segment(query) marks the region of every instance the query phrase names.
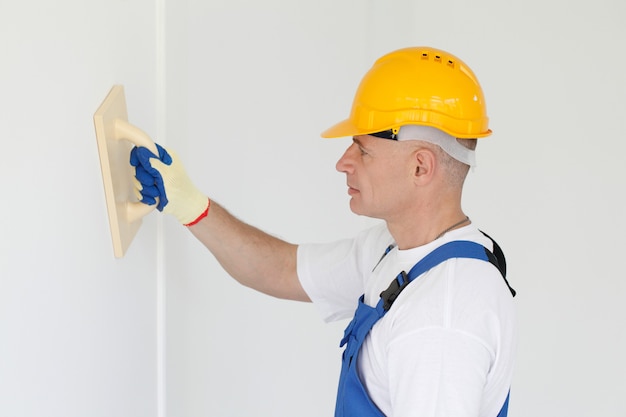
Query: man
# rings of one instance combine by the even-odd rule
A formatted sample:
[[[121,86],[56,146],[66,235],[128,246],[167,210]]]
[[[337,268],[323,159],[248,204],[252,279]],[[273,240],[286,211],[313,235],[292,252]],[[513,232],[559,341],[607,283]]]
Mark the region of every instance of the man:
[[[211,201],[192,184],[176,155],[161,151],[160,160],[143,148],[133,151],[142,201],[154,203],[153,197],[160,197],[160,209],[175,216],[208,248],[229,274],[246,286],[277,297],[315,303],[326,321],[353,317],[341,345],[346,345],[337,399],[336,416],[478,416],[485,417],[506,416],[514,359],[515,329],[512,291],[505,278],[505,262],[498,246],[472,223],[461,207],[463,183],[470,167],[475,165],[475,141],[490,134],[482,90],[472,71],[459,59],[443,51],[424,47],[397,50],[379,59],[363,79],[356,94],[350,117],[322,133],[322,137],[352,137],[352,143],[337,163],[337,170],[346,174],[352,212],[384,220],[380,225],[364,231],[353,239],[327,244],[293,245],[234,218],[223,207]]]

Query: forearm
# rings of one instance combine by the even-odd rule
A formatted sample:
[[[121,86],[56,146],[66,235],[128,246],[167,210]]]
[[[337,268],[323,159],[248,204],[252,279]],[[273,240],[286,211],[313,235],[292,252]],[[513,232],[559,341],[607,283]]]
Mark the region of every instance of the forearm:
[[[212,200],[208,216],[189,228],[196,238],[202,242],[216,258],[225,270],[235,279],[243,285],[273,296],[280,298],[304,301],[310,301],[299,282],[296,270],[297,246],[270,235],[237,219]]]

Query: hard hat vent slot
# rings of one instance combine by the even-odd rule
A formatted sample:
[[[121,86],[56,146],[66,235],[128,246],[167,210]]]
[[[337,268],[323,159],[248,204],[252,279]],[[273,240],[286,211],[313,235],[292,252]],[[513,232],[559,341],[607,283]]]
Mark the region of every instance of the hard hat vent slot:
[[[456,65],[455,61],[451,59],[442,57],[442,55],[438,54],[433,56],[433,61],[437,63],[445,63],[449,68],[454,69]],[[420,56],[422,60],[429,60],[430,58],[430,53],[428,52],[422,52]]]

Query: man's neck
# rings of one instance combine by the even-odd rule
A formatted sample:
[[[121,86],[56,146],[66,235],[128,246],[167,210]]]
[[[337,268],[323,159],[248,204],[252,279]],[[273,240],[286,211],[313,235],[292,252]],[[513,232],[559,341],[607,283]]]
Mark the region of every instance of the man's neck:
[[[409,249],[425,245],[440,237],[444,234],[457,228],[465,226],[470,222],[459,206],[452,209],[441,209],[435,210],[431,213],[417,213],[407,216],[403,219],[387,220],[387,226],[397,244],[399,249]]]

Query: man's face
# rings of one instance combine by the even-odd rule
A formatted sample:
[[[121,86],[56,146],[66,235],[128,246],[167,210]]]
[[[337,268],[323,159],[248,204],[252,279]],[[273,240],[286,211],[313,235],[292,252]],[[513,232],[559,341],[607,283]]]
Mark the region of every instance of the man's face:
[[[389,220],[406,212],[408,205],[415,169],[412,156],[413,154],[405,144],[392,140],[378,138],[368,135],[362,135],[353,137],[353,142],[336,164],[336,169],[346,174],[348,189],[348,193],[351,197],[350,204],[351,210],[356,214]]]

